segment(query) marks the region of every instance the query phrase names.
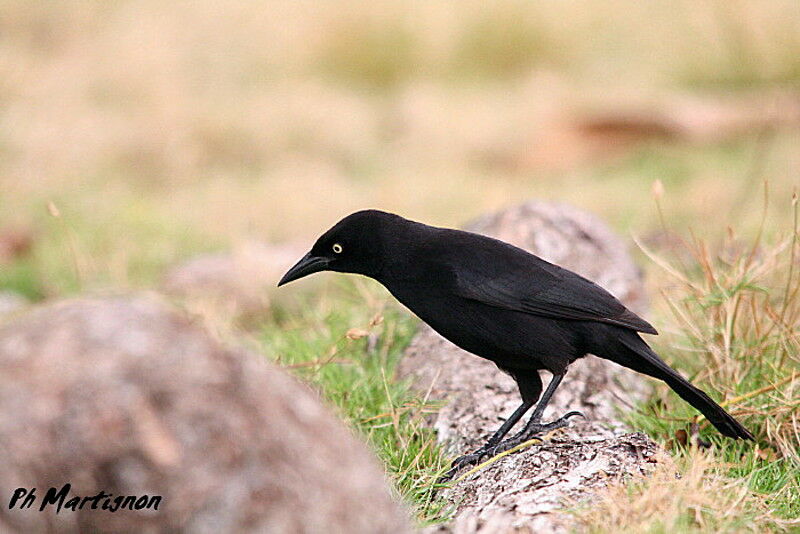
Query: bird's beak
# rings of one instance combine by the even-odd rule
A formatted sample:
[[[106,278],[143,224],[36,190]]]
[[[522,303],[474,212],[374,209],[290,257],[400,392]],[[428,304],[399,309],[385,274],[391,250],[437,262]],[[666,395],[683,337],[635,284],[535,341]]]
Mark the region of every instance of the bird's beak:
[[[281,279],[277,285],[280,286],[292,281],[299,279],[313,273],[326,270],[330,261],[326,258],[314,256],[309,252],[294,265]]]

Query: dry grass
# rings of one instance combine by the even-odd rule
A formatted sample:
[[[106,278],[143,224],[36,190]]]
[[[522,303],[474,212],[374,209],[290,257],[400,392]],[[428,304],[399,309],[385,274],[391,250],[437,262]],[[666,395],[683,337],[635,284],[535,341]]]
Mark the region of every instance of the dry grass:
[[[654,533],[698,532],[719,533],[749,532],[753,533],[790,531],[791,525],[800,523],[780,519],[771,511],[764,498],[753,494],[745,481],[733,479],[720,475],[715,458],[695,448],[690,455],[677,461],[668,456],[660,458],[658,467],[651,475],[612,485],[578,515],[577,531],[591,533],[619,532]]]
[[[771,245],[765,244],[761,230],[751,243],[738,239],[730,227],[725,241],[715,255],[704,241],[696,239],[686,244],[694,260],[692,264],[673,265],[661,258],[650,256],[667,271],[674,283],[663,292],[679,330],[671,334],[670,344],[685,354],[696,380],[723,394],[724,404],[736,416],[757,426],[757,436],[776,450],[779,456],[800,467],[800,330],[800,278],[797,265],[800,252],[797,192],[789,199],[794,212],[793,223],[784,237]],[[763,211],[767,210],[766,188]]]
[[[673,451],[677,464],[666,457],[653,477],[620,483],[601,495],[600,500],[577,514],[583,530],[591,532],[785,532],[800,525],[800,385],[800,279],[797,270],[799,248],[797,195],[789,199],[795,216],[785,236],[768,245],[760,231],[750,243],[739,239],[729,230],[727,240],[714,254],[706,242],[695,238],[684,245],[692,254],[676,254],[671,260],[648,254],[668,274],[672,284],[665,286],[664,299],[672,312],[674,326],[661,343],[663,353],[691,375],[693,382],[722,400],[722,404],[756,435],[757,444],[735,442],[722,438],[693,411],[675,395],[661,388],[662,394],[651,401],[651,411],[632,416],[636,428],[644,428]],[[684,433],[688,421],[699,422],[703,438],[693,434],[688,441],[697,444],[710,439],[707,451],[693,447],[686,451]]]

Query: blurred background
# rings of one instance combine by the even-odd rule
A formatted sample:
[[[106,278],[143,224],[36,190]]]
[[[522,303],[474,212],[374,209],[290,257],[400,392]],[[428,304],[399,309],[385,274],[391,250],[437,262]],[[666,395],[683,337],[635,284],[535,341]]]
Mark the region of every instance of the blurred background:
[[[436,408],[397,378],[397,365],[417,324],[384,293],[358,277],[319,275],[276,292],[273,285],[316,237],[346,214],[362,208],[379,208],[437,225],[457,226],[486,213],[533,199],[566,202],[600,216],[628,243],[646,275],[651,308],[645,315],[662,333],[653,346],[698,385],[723,400],[759,439],[758,447],[720,442],[709,454],[693,449],[683,455],[678,434],[696,414],[658,387],[649,403],[625,413],[624,420],[689,461],[681,479],[673,472],[596,505],[587,532],[785,532],[800,520],[800,287],[796,187],[800,185],[800,3],[796,0],[420,2],[407,0],[249,2],[244,0],[0,0],[0,324],[19,314],[23,331],[27,305],[79,294],[159,288],[200,316],[218,337],[242,341],[313,385],[342,419],[368,441],[419,521],[444,521],[450,512],[437,495],[439,474],[450,465],[425,417]],[[125,360],[113,355],[137,322],[94,311],[70,327],[98,347],[90,352],[101,363],[68,375],[113,392],[122,391],[97,372],[112,361],[125,375]],[[52,347],[64,344],[52,326],[32,324],[30,352],[50,362]],[[25,362],[39,370],[22,374],[33,386],[33,401],[62,396],[36,374],[46,368],[24,353],[9,361]],[[177,338],[157,337],[168,318],[147,322],[163,350],[136,337],[135,347],[150,347],[149,358],[165,362]],[[180,389],[180,397],[203,400],[192,374],[175,371],[168,382]],[[100,343],[84,325],[114,327]],[[257,450],[245,432],[227,432],[244,443],[242,451]],[[166,376],[162,370],[140,384],[143,391]],[[91,397],[85,402],[107,415],[113,411]],[[63,417],[49,407],[42,413],[60,425]],[[136,405],[121,397],[120,406],[136,415]],[[202,366],[202,354],[192,354],[191,370]],[[64,435],[84,439],[79,426]],[[20,380],[5,374],[11,392]],[[219,421],[231,420],[223,403]]]
[[[62,1],[0,0],[0,286],[34,300],[88,289],[151,286],[172,265],[201,252],[223,250],[250,239],[303,246],[346,213],[366,207],[381,208],[436,224],[459,225],[477,214],[532,198],[562,200],[598,213],[620,232],[658,241],[661,228],[651,191],[655,179],[664,183],[663,208],[668,224],[681,232],[688,227],[713,240],[730,224],[753,230],[761,219],[762,180],[770,180],[770,221],[785,220],[791,191],[800,176],[800,4],[795,0],[763,2],[725,1],[618,2],[524,1],[439,3],[398,1],[348,2],[143,1]]]

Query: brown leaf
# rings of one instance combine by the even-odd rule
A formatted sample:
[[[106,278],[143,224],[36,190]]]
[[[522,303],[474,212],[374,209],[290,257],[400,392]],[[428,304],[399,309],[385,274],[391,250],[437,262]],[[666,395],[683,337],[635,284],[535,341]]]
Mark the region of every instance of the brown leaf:
[[[773,448],[769,447],[764,448],[756,447],[756,455],[761,459],[765,461],[770,462],[774,461],[777,457],[776,451]]]
[[[17,228],[4,228],[0,234],[0,261],[9,261],[28,254],[32,249],[34,242],[33,232],[28,228],[21,227]]]

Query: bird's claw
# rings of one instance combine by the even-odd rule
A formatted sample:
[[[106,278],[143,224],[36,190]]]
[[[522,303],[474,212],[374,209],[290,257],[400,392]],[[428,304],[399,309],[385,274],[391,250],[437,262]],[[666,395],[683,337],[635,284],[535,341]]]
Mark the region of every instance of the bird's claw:
[[[451,467],[443,476],[439,478],[438,483],[444,483],[449,482],[463,467],[476,464],[486,457],[490,457],[507,450],[539,434],[551,431],[568,426],[570,418],[577,416],[587,419],[585,415],[578,411],[572,411],[549,423],[531,425],[524,434],[521,433],[514,437],[501,443],[491,447],[485,446],[471,453],[463,455],[457,458],[452,462]]]
[[[569,425],[569,419],[572,417],[579,416],[586,419],[585,415],[578,411],[572,411],[549,423],[537,423],[529,426],[524,434],[518,435],[525,440],[530,439],[539,434],[541,434],[565,427]]]
[[[484,446],[472,453],[463,455],[452,461],[451,468],[437,481],[440,483],[444,483],[450,481],[463,467],[477,464],[485,457],[493,454],[495,447],[488,448]]]

